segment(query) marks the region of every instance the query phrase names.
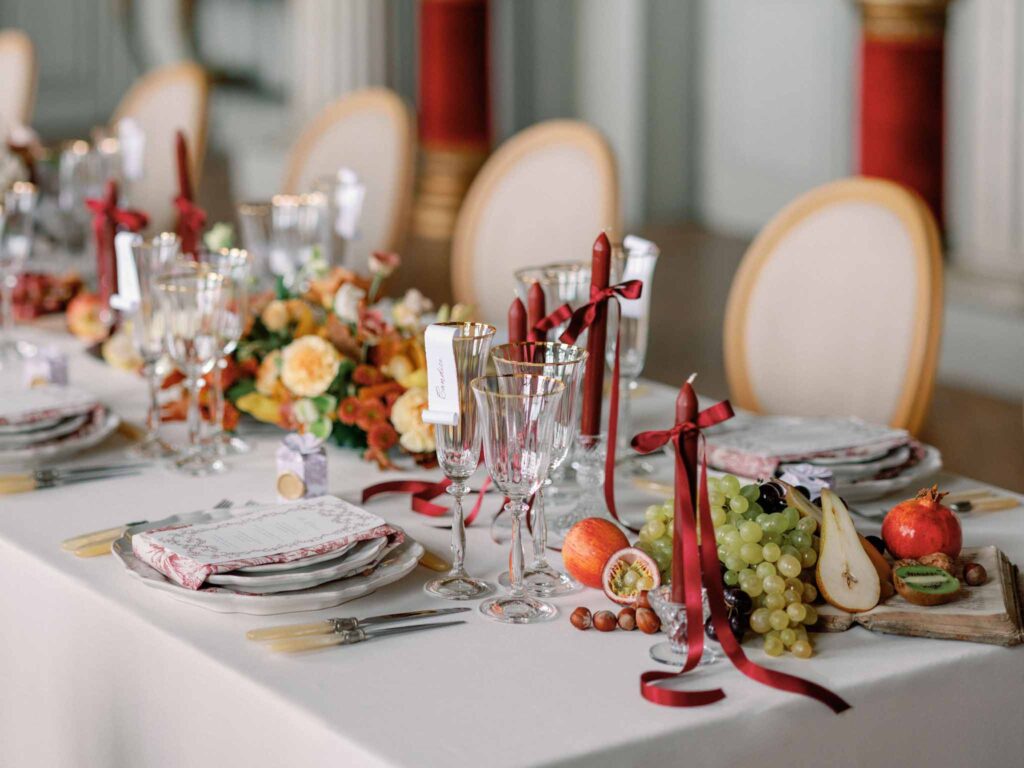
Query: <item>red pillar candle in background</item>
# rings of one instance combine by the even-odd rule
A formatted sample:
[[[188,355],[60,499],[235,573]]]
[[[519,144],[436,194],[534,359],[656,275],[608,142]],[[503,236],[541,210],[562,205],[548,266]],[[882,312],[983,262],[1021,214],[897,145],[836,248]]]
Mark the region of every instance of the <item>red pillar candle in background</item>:
[[[581,427],[581,435],[595,436],[600,434],[607,327],[607,302],[602,302],[596,308],[595,319],[588,331],[588,358],[584,376]],[[611,246],[606,233],[600,233],[592,248],[591,295],[597,290],[608,288],[610,281],[611,257]]]
[[[544,291],[539,282],[534,281],[528,290],[527,315],[528,340],[542,342],[547,341],[547,332],[536,332],[534,329],[538,322],[546,316],[546,303]]]
[[[863,16],[863,37],[861,49],[860,126],[859,170],[861,174],[889,179],[909,187],[922,196],[941,225],[943,218],[944,78],[944,32],[947,0],[860,0]]]
[[[678,575],[683,573],[683,557],[682,532],[685,528],[682,520],[675,519],[673,533],[671,596],[673,602],[684,603],[683,579]],[[697,449],[698,438],[696,434],[688,434],[683,439],[681,458],[684,466],[694,513],[698,510],[697,483]],[[675,418],[676,424],[695,423],[698,415],[698,398],[692,385],[693,375],[684,384],[677,397]],[[676,515],[680,514],[680,510],[677,506]]]
[[[509,342],[522,342],[527,340],[527,314],[526,309],[520,299],[516,297],[509,308],[508,315],[508,328]]]

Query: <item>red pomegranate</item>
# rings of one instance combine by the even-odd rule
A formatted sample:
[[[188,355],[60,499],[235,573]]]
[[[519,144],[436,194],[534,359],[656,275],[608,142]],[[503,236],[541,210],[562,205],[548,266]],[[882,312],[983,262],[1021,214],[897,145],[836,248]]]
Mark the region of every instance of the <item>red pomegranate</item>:
[[[621,549],[628,548],[629,542],[621,530],[611,521],[599,518],[586,518],[575,524],[566,535],[562,547],[563,560],[566,570],[575,580],[591,588],[601,589],[603,585],[602,577],[605,566],[611,556]]]
[[[955,559],[959,555],[962,545],[962,533],[959,521],[953,512],[940,503],[947,493],[939,493],[937,486],[920,490],[915,498],[899,503],[888,512],[882,524],[882,536],[889,552],[897,559],[915,559],[940,551]]]

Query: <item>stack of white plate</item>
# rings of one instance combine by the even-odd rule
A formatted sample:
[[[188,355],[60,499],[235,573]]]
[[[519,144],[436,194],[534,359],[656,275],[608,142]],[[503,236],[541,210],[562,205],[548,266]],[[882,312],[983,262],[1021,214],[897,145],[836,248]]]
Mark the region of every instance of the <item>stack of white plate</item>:
[[[339,549],[294,561],[246,567],[227,573],[210,575],[202,589],[192,590],[178,585],[136,557],[132,551],[131,538],[133,534],[175,525],[194,525],[219,521],[248,511],[244,506],[183,514],[130,527],[124,536],[113,543],[112,551],[131,575],[147,587],[168,593],[177,600],[219,612],[263,615],[328,608],[368,594],[409,574],[416,566],[425,549],[406,535],[404,543],[384,553],[388,538],[382,537],[361,541]]]
[[[48,386],[14,391],[6,395],[0,403],[0,464],[18,464],[57,458],[83,450],[99,443],[114,431],[119,423],[119,418],[107,409],[92,394],[69,387]]]

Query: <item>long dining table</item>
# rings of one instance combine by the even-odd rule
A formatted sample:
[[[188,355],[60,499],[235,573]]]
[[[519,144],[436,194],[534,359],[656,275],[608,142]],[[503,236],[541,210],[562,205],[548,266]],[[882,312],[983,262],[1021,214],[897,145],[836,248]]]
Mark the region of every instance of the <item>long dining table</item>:
[[[275,498],[274,450],[282,434],[264,430],[252,435],[254,451],[231,459],[228,473],[204,478],[185,477],[158,463],[128,477],[0,497],[0,766],[13,767],[238,765],[511,767],[516,766],[706,766],[1019,765],[1024,751],[1024,718],[1017,700],[1024,688],[1024,649],[883,635],[857,627],[840,634],[818,634],[813,659],[767,658],[755,642],[746,648],[754,661],[825,684],[853,706],[838,717],[811,699],[772,690],[742,676],[727,660],[698,671],[682,686],[722,687],[728,696],[714,705],[688,709],[657,706],[640,697],[639,675],[658,666],[647,653],[655,638],[638,632],[578,632],[567,620],[574,606],[611,607],[605,597],[592,589],[556,599],[559,617],[537,625],[511,626],[490,622],[472,607],[464,625],[295,656],[275,655],[244,637],[247,630],[270,624],[448,606],[422,592],[432,572],[419,567],[405,578],[344,606],[310,613],[265,617],[207,611],[141,585],[112,556],[79,559],[59,549],[62,539],[88,531],[210,507],[221,499],[271,501]],[[32,328],[32,339],[67,351],[71,384],[94,392],[125,419],[142,421],[146,399],[143,380],[99,362],[66,334]],[[329,449],[329,492],[355,503],[370,483],[398,477],[440,479],[438,471],[381,472],[354,452]],[[1014,562],[1024,561],[1024,507],[963,519],[965,545],[997,544]],[[438,521],[411,513],[407,497],[387,496],[368,502],[371,509],[435,552],[446,553],[450,534]],[[499,499],[490,496],[479,521],[468,529],[467,568],[493,582],[507,564],[508,548],[493,541],[487,523]],[[672,412],[673,389],[647,382],[635,408],[638,427],[664,426]],[[125,441],[114,438],[67,464],[122,461]],[[945,472],[934,480],[947,490],[979,487],[977,482]],[[637,498],[625,504],[635,516],[658,497]],[[858,505],[866,514],[882,510],[899,498]],[[862,533],[878,532],[878,521],[859,519]]]

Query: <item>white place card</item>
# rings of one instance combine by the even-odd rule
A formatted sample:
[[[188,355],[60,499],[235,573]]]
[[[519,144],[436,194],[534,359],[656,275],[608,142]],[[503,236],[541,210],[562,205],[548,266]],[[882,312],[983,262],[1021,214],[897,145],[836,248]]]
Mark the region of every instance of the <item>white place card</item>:
[[[117,293],[111,296],[110,301],[111,307],[116,310],[129,313],[135,311],[141,302],[141,293],[139,280],[132,252],[132,244],[141,236],[131,232],[120,232],[115,235],[114,243],[117,268]]]
[[[427,365],[428,387],[428,408],[421,413],[423,422],[447,426],[454,426],[458,424],[460,412],[458,377],[454,349],[454,341],[459,333],[459,327],[433,324],[427,327],[425,334],[425,350]]]
[[[634,280],[640,280],[644,286],[640,298],[631,300],[620,298],[621,316],[638,319],[648,315],[650,303],[650,293],[649,288],[660,251],[654,243],[645,239],[633,235],[629,235],[624,238],[623,245],[627,253],[626,263],[623,275],[623,282]]]

